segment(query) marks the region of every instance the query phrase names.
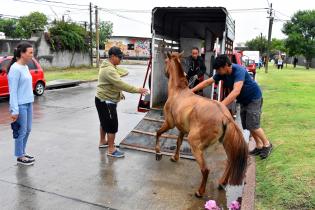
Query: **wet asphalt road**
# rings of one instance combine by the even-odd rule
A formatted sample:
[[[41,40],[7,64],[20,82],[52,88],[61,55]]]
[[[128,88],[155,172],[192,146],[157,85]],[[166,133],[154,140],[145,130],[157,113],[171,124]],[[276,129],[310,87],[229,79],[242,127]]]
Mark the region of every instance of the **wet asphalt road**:
[[[43,96],[35,98],[33,127],[28,143],[27,152],[37,157],[34,166],[17,166],[13,152],[14,146],[9,125],[8,100],[3,98],[0,103],[0,203],[1,209],[120,209],[124,210],[171,209],[204,209],[204,203],[210,199],[216,200],[223,206],[227,204],[225,192],[216,190],[217,182],[223,171],[224,166],[215,164],[216,159],[221,161],[226,158],[219,145],[215,146],[217,152],[213,152],[207,159],[211,164],[211,170],[207,186],[206,196],[202,199],[195,198],[193,194],[199,185],[201,176],[197,162],[182,159],[177,163],[171,163],[166,155],[161,161],[155,161],[155,154],[131,150],[126,150],[126,157],[122,159],[113,159],[106,156],[106,149],[98,150],[99,126],[97,114],[94,104],[96,82],[82,84],[77,87],[47,91]],[[136,111],[139,95],[125,93],[127,99],[118,105],[119,125],[119,132],[116,139],[118,144],[145,115]],[[124,80],[137,86],[142,86],[146,66],[126,66],[130,73]],[[228,202],[233,199],[228,194]]]

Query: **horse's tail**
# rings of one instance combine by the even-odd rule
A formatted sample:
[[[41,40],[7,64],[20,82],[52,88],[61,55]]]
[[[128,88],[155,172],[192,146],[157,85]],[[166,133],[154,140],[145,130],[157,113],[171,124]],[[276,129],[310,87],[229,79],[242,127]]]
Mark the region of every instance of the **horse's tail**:
[[[241,185],[246,172],[248,157],[248,146],[246,142],[240,129],[234,121],[230,119],[224,124],[223,122],[223,145],[225,149],[228,158],[227,163],[227,169],[225,175],[227,176],[226,179],[230,185]]]

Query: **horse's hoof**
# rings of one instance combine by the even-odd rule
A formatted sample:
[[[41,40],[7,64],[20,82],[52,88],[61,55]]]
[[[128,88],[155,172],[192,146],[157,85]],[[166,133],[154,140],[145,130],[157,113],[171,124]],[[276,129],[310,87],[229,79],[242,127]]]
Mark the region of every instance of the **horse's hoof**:
[[[159,161],[162,159],[162,153],[156,153],[156,160]]]
[[[173,162],[178,162],[178,160],[174,158],[176,157],[173,156],[169,159]]]
[[[219,184],[217,188],[219,189],[217,190],[226,190],[226,185],[222,184]]]
[[[198,198],[202,198],[203,197],[199,192],[195,192],[195,196]]]

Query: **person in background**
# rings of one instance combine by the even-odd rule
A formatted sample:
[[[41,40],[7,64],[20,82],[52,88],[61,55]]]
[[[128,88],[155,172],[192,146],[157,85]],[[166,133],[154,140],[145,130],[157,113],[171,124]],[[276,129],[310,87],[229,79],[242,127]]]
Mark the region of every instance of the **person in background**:
[[[284,62],[282,57],[280,55],[277,61],[277,68],[279,69],[283,69],[283,62]]]
[[[186,76],[187,79],[189,84],[189,87],[192,88],[194,87],[204,80],[204,75],[206,71],[206,67],[202,58],[199,54],[199,50],[197,47],[193,47],[195,48],[192,48],[191,56],[188,57],[188,70]],[[202,90],[197,93],[200,95],[202,95]]]
[[[14,51],[14,56],[11,62],[8,67],[8,79],[9,85],[10,103],[10,112],[14,127],[17,131],[17,135],[15,135],[15,155],[17,158],[17,164],[26,165],[32,165],[36,159],[34,157],[26,153],[26,147],[31,130],[32,126],[33,105],[34,99],[32,84],[32,77],[29,71],[27,64],[33,57],[33,48],[31,44],[27,42],[22,43],[18,44],[17,48]]]
[[[128,84],[121,80],[121,79],[116,66],[120,64],[123,54],[119,47],[115,47],[110,48],[108,53],[109,57],[109,62],[105,61],[100,68],[97,89],[96,87],[96,92],[95,103],[97,110],[100,122],[100,137],[99,148],[104,148],[108,147],[108,151],[107,155],[117,158],[124,157],[124,153],[116,148],[114,143],[116,134],[118,132],[118,128],[117,105],[120,100],[124,98],[122,91],[134,93],[146,94],[148,90],[144,88],[138,88]]]
[[[293,64],[293,65],[295,69],[298,62],[298,58],[296,57],[294,57]]]

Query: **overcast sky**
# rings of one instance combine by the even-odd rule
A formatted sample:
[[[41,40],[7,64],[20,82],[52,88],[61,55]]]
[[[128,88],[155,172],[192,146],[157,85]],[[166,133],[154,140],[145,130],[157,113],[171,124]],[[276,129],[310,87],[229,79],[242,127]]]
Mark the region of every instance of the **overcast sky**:
[[[236,38],[235,42],[243,42],[251,39],[257,36],[261,33],[266,37],[268,30],[268,22],[266,10],[244,11],[238,9],[268,8],[268,3],[272,3],[275,10],[276,19],[274,23],[272,37],[281,38],[285,37],[281,31],[284,21],[289,19],[297,10],[315,9],[315,0],[279,0],[275,1],[269,0],[214,0],[161,0],[121,0],[117,1],[101,0],[91,0],[92,4],[104,8],[100,13],[100,21],[106,21],[111,20],[114,24],[114,35],[149,37],[151,36],[150,24],[151,20],[151,15],[150,11],[155,7],[166,6],[182,6],[189,7],[212,6],[221,6],[229,10],[232,17],[235,21]],[[71,1],[63,0],[1,0],[0,14],[16,16],[28,15],[31,11],[39,11],[45,13],[51,20],[55,18],[61,19],[62,15],[65,15],[65,19],[71,18],[74,21],[89,21],[89,15],[88,6],[67,5],[52,2],[62,2],[70,4],[88,5],[90,1],[82,0]],[[127,12],[123,10],[139,10],[136,12]]]

